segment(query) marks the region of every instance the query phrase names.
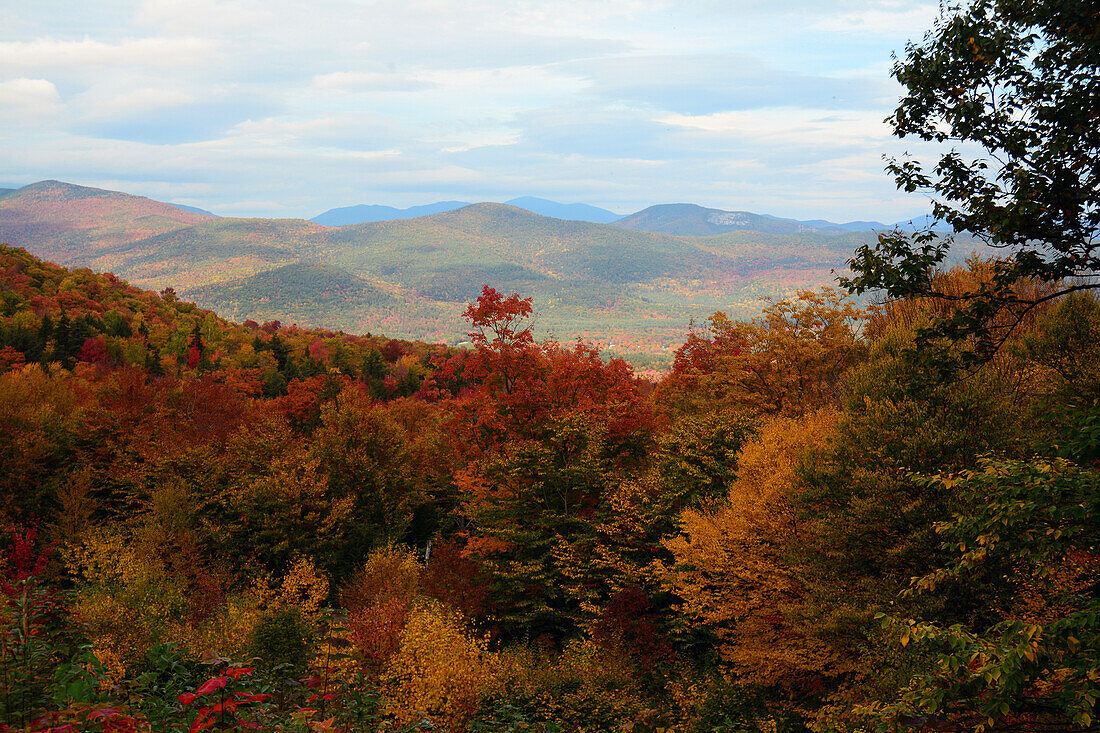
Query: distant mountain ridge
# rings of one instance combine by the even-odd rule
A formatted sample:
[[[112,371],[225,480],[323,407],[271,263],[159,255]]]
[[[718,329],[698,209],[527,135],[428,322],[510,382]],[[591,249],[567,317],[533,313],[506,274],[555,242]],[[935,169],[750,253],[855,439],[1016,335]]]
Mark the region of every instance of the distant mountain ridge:
[[[404,209],[380,205],[358,205],[331,209],[309,220],[327,226],[345,226],[373,222],[415,218],[444,212],[470,205],[470,202],[450,201],[443,201],[430,204],[411,207]]]
[[[953,232],[953,228],[948,224],[942,221],[938,220],[931,214],[927,214],[894,224],[894,228],[911,231],[925,229],[931,227],[933,231],[945,233],[949,233]]]
[[[451,201],[442,201],[434,203],[401,209],[382,205],[360,205],[331,209],[310,220],[326,226],[344,226],[382,221],[416,218],[450,211],[471,205],[471,202]],[[610,223],[620,219],[622,215],[597,207],[582,203],[564,204],[536,197],[526,196],[510,200],[505,203],[540,215],[559,219],[600,223]]]
[[[522,196],[503,203],[544,216],[565,220],[618,225],[636,230],[685,236],[707,236],[734,231],[756,231],[773,234],[828,233],[889,230],[895,228],[912,229],[926,226],[935,221],[929,214],[890,225],[875,221],[858,221],[836,223],[825,220],[798,220],[744,211],[734,211],[709,208],[687,203],[654,205],[635,213],[623,216],[609,210],[583,203],[566,204],[531,196]],[[360,205],[333,208],[308,220],[329,227],[423,217],[455,210],[473,204],[465,201],[440,201],[401,209],[382,205]],[[0,187],[0,197],[39,190],[48,185],[69,187],[86,192],[128,197],[214,218],[219,215],[201,208],[184,204],[166,203],[128,194],[48,180],[17,188]],[[936,227],[936,231],[951,231],[942,221]]]
[[[217,215],[211,212],[201,208],[183,204],[174,203],[170,205],[172,205],[187,211],[203,214],[213,217]]]
[[[597,223],[548,217],[508,204],[480,203],[425,216],[331,227],[307,220],[214,217],[136,196],[53,182],[31,185],[0,198],[0,240],[70,265],[112,272],[140,286],[157,289],[169,286],[206,307],[241,318],[276,319],[308,325],[436,340],[465,338],[461,313],[485,284],[535,298],[541,335],[612,341],[626,349],[664,349],[681,342],[687,325],[720,309],[733,315],[755,312],[758,297],[826,283],[864,236],[776,236],[742,231],[702,240]]]
[[[823,220],[802,221],[744,211],[729,211],[703,207],[693,204],[659,204],[626,216],[598,207],[583,203],[565,204],[537,197],[525,196],[509,200],[503,203],[543,216],[565,220],[616,225],[637,230],[681,236],[706,236],[744,230],[773,234],[830,233],[881,230],[893,227],[876,221],[857,221],[839,224]],[[443,201],[404,209],[378,205],[361,205],[331,209],[310,220],[326,226],[347,226],[365,223],[415,218],[455,210],[472,204],[458,201]]]
[[[505,204],[524,209],[540,215],[560,219],[607,224],[621,219],[623,216],[605,209],[582,203],[564,204],[536,197],[525,196],[506,201]]]
[[[737,231],[756,231],[761,233],[787,235],[794,234],[832,234],[848,232],[882,230],[890,227],[878,222],[853,222],[838,224],[822,220],[802,221],[752,213],[745,211],[729,211],[704,207],[693,204],[680,203],[655,205],[616,221],[615,225],[632,229],[683,236],[710,236]]]

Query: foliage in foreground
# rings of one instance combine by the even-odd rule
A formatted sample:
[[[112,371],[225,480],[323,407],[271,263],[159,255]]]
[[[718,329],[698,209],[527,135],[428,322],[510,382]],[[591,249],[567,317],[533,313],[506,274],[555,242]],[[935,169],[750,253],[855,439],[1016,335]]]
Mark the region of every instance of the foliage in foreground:
[[[859,314],[834,294],[799,294],[751,324],[724,322],[690,337],[666,381],[650,386],[587,347],[534,343],[526,324],[529,302],[489,291],[469,311],[476,348],[417,361],[420,385],[410,396],[379,382],[375,367],[343,371],[349,353],[303,332],[322,375],[293,377],[276,393],[249,375],[248,330],[211,320],[202,344],[221,343],[218,359],[160,360],[161,371],[126,360],[126,349],[80,350],[71,363],[40,363],[61,348],[55,331],[42,340],[44,320],[60,320],[58,295],[35,299],[69,275],[16,253],[7,262],[13,311],[4,318],[8,360],[0,381],[5,466],[3,572],[2,722],[15,730],[184,730],[226,727],[295,730],[544,730],[678,732],[1031,726],[1090,727],[1096,701],[1095,403],[1100,365],[1091,335],[1100,332],[1100,306],[1083,295],[1060,300],[971,381],[942,384],[916,378],[926,366],[910,346],[935,303],[918,299]],[[125,285],[81,274],[63,300],[97,314]],[[126,295],[179,319],[189,311],[154,295]],[[981,264],[939,276],[967,280],[986,276]],[[140,336],[156,349],[165,323]],[[127,305],[124,321],[134,335],[137,312]],[[709,400],[691,400],[692,389],[709,389]],[[760,366],[756,383],[737,376]]]

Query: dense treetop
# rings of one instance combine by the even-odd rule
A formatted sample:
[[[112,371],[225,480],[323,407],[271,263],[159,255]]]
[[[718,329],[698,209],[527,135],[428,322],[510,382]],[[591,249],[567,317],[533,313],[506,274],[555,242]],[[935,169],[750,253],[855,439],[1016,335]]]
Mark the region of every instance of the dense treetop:
[[[589,345],[537,342],[530,329],[531,299],[486,288],[466,309],[472,347],[461,349],[250,322],[233,325],[166,292],[142,292],[113,276],[62,268],[6,247],[0,253],[0,513],[8,527],[0,568],[5,584],[3,720],[16,729],[184,730],[237,724],[351,730],[432,725],[450,730],[615,730],[676,731],[838,729],[1017,725],[1089,728],[1096,701],[1095,495],[1100,395],[1100,304],[1080,293],[1051,302],[968,381],[930,382],[917,343],[921,329],[952,306],[922,297],[861,312],[836,291],[806,292],[766,304],[760,317],[743,323],[718,313],[680,347],[673,370],[654,385]],[[938,274],[939,287],[961,289],[991,276],[987,264]]]

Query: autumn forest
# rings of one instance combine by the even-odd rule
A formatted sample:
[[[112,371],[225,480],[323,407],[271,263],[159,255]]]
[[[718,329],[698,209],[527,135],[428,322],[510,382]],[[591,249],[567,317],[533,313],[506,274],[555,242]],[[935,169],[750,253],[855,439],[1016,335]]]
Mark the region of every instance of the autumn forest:
[[[1085,294],[1062,299],[1034,317],[1000,354],[963,380],[930,382],[914,340],[936,305],[918,299],[860,311],[836,291],[808,292],[768,305],[757,320],[733,323],[720,313],[687,338],[669,375],[654,385],[582,344],[534,343],[526,326],[531,301],[487,289],[467,313],[476,349],[466,350],[253,323],[229,324],[172,296],[140,291],[109,275],[66,270],[5,248],[0,392],[5,574],[4,724],[18,730],[222,728],[521,730],[801,730],[815,722],[874,728],[917,715],[928,698],[967,720],[1023,715],[1041,699],[1044,716],[1086,715],[1096,669],[1074,666],[1089,630],[1080,597],[1096,577],[1095,528],[1080,523],[1096,509],[1100,303]],[[988,274],[975,263],[939,276],[959,288]]]
[[[889,122],[899,137],[978,146],[987,157],[969,158],[953,148],[933,161],[887,160],[899,190],[928,194],[939,229],[883,232],[854,251],[833,285],[760,300],[755,314],[721,309],[684,332],[669,370],[643,375],[590,343],[539,340],[532,297],[487,283],[462,314],[470,342],[452,346],[254,320],[233,323],[165,289],[146,291],[113,274],[54,264],[21,247],[0,244],[0,728],[27,733],[236,731],[520,733],[892,733],[904,731],[1094,731],[1100,729],[1100,298],[1100,151],[1097,11],[1094,3],[976,0],[965,8],[945,5],[934,29],[895,64],[894,75],[906,90]],[[949,231],[983,247],[965,258],[952,256]]]

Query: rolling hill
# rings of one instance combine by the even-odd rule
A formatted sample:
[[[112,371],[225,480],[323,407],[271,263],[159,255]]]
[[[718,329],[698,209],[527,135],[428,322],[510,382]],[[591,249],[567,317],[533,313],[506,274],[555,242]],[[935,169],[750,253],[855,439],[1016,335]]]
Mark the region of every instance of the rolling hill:
[[[260,322],[274,320],[299,323],[325,323],[329,328],[355,332],[370,331],[371,324],[362,323],[362,314],[397,311],[408,305],[407,299],[396,295],[386,289],[329,264],[303,261],[296,262],[222,284],[217,284],[187,289],[187,297],[218,304],[217,312],[227,318],[243,320],[249,318]]]
[[[47,180],[16,189],[0,197],[0,233],[5,242],[21,246],[34,245],[27,248],[38,256],[63,265],[87,265],[103,251],[153,236],[210,220],[214,217],[146,198],[123,193]]]
[[[158,288],[169,284],[178,289],[185,289],[258,273],[308,257],[315,249],[314,239],[325,231],[324,227],[304,220],[288,219],[260,219],[214,218],[192,226],[184,227],[143,239],[125,243],[104,250],[80,264],[114,272],[143,287]]]
[[[506,204],[483,203],[419,219],[385,222],[341,228],[326,234],[333,247],[334,261],[350,270],[373,269],[381,277],[413,278],[425,273],[436,274],[457,266],[490,267],[512,265],[554,280],[585,281],[613,284],[639,282],[662,276],[698,277],[716,264],[708,253],[686,240],[597,224],[544,217]]]
[[[182,296],[234,319],[273,320],[418,339],[456,341],[466,337],[461,312],[485,284],[534,298],[539,335],[566,340],[578,337],[616,345],[621,351],[665,352],[682,341],[689,323],[722,309],[735,318],[757,312],[759,296],[776,296],[830,282],[857,246],[871,240],[873,233],[792,229],[790,222],[762,217],[751,222],[776,230],[765,234],[729,224],[700,230],[708,236],[684,236],[614,225],[546,217],[509,204],[476,204],[424,216],[334,227],[297,219],[219,218],[130,195],[45,181],[0,196],[0,240],[67,264],[109,271],[147,288],[174,287]],[[680,207],[681,221],[691,209],[713,212],[699,207]]]

